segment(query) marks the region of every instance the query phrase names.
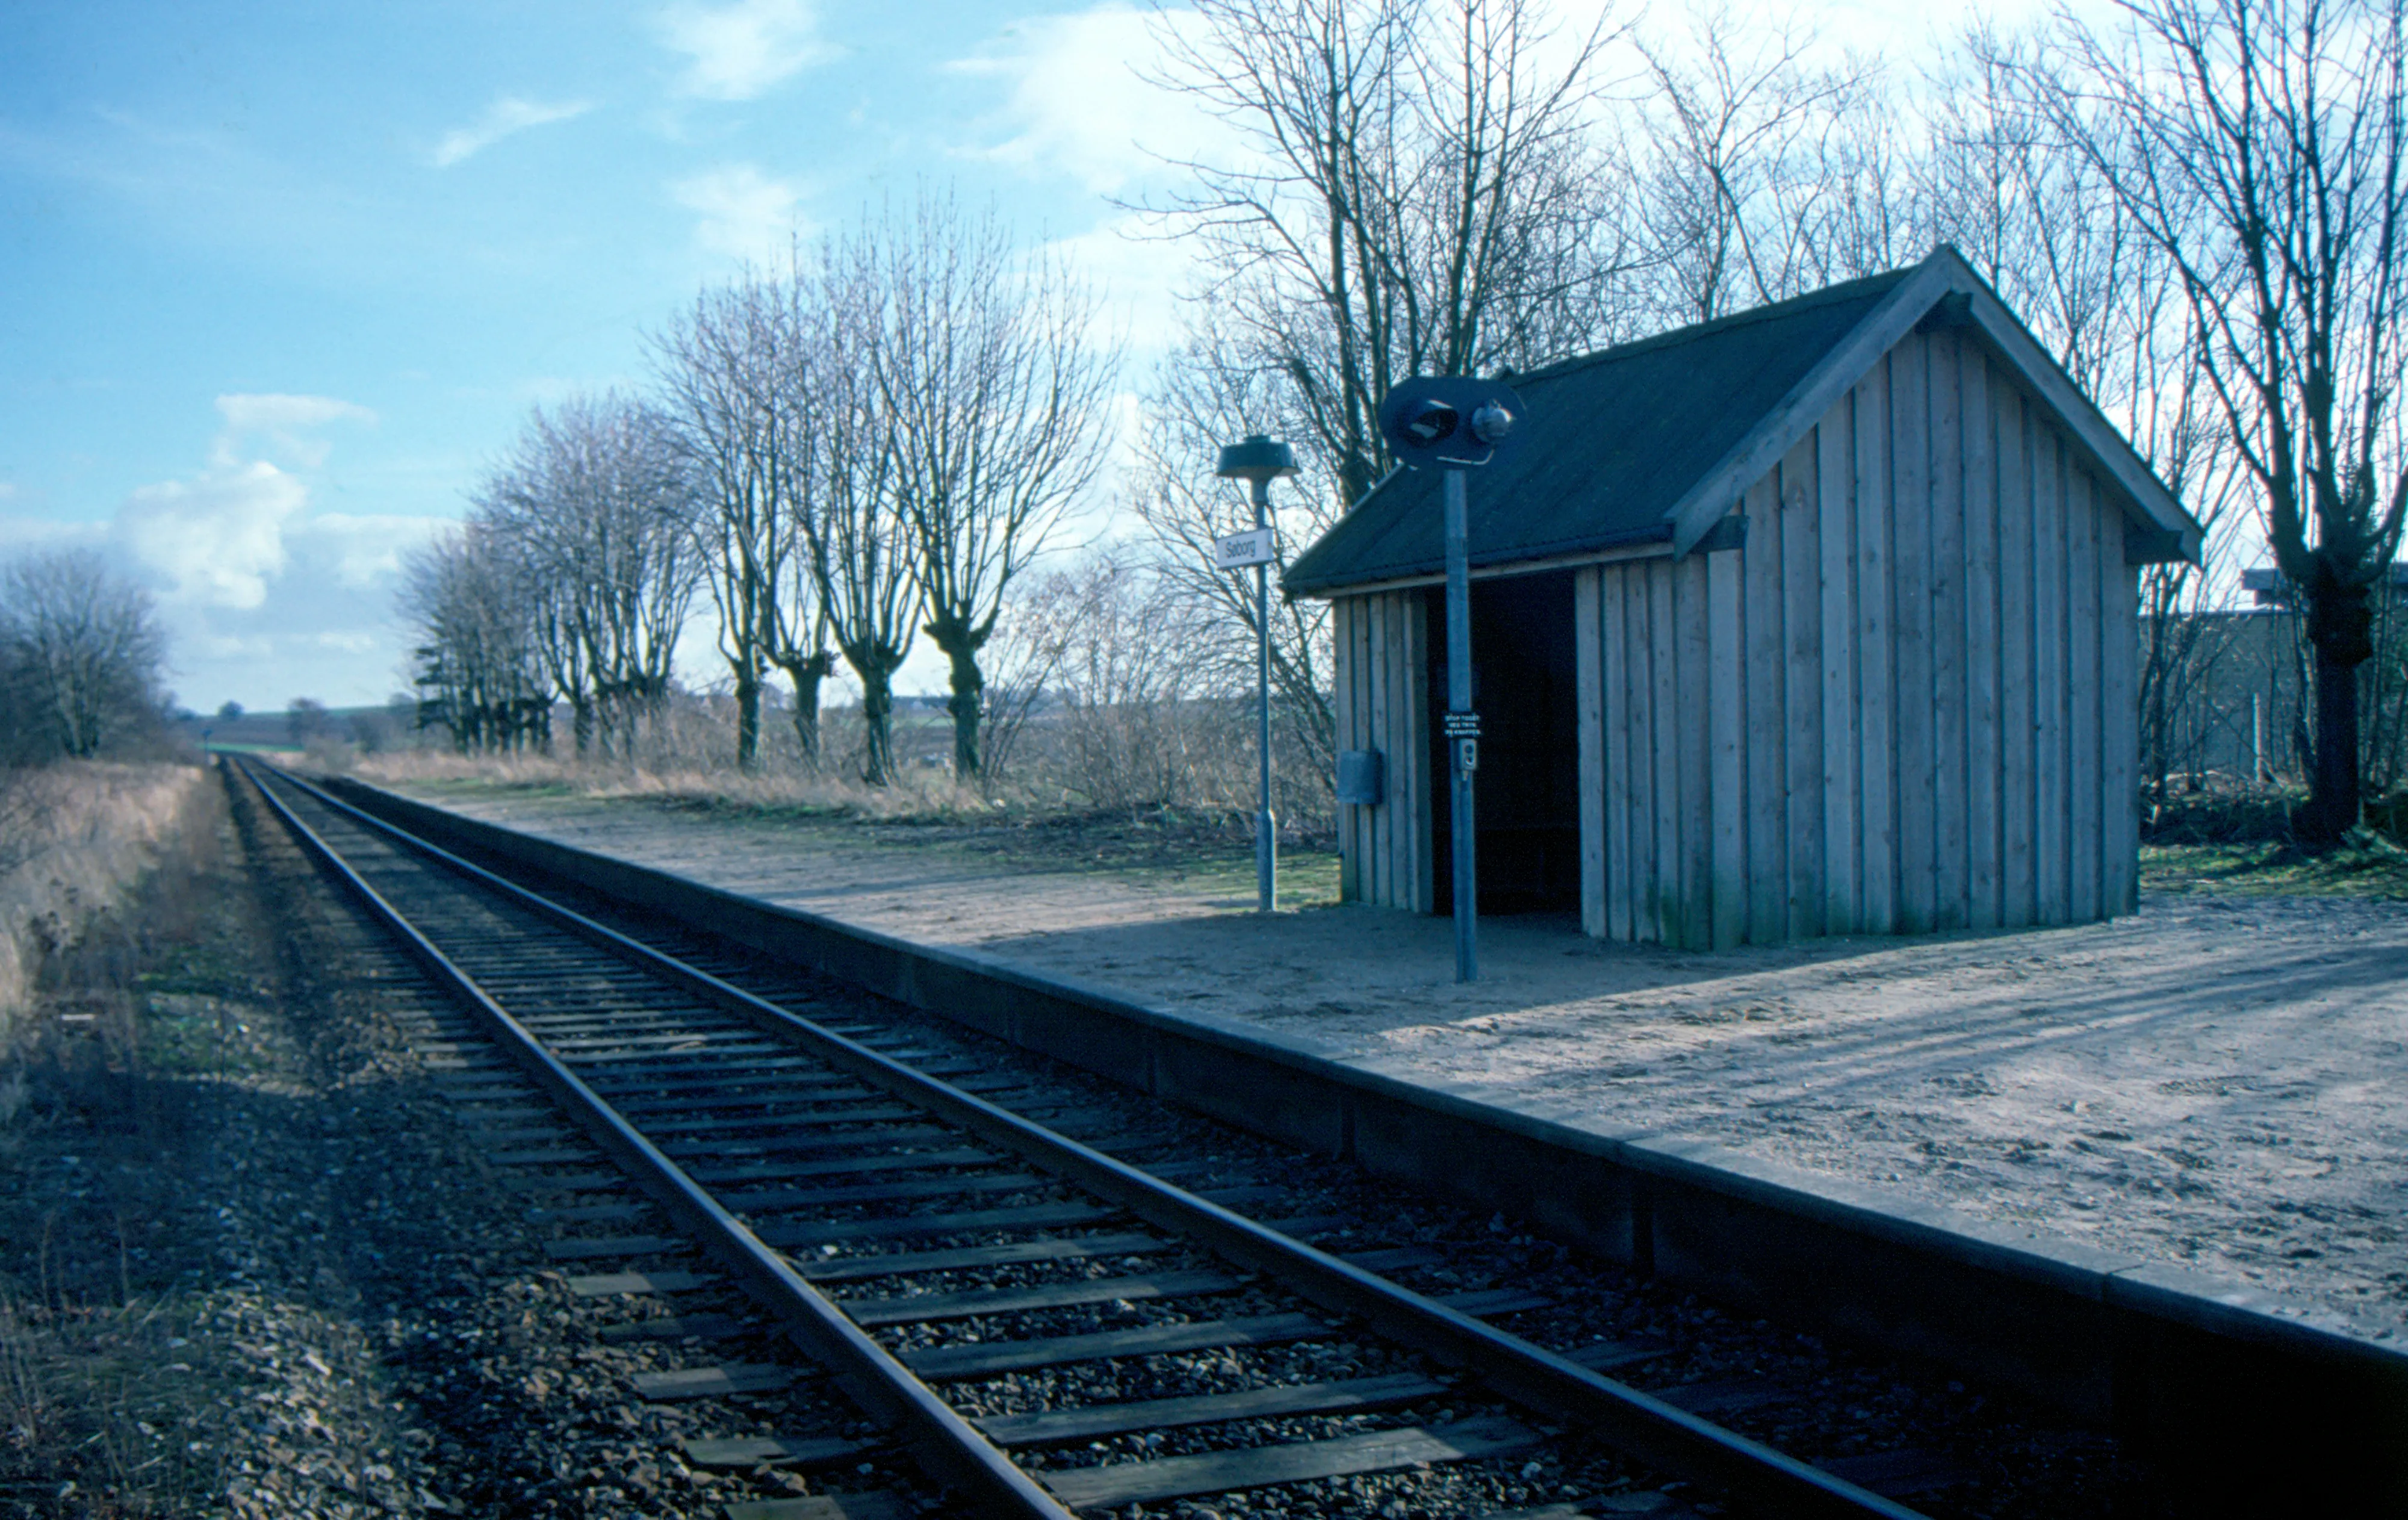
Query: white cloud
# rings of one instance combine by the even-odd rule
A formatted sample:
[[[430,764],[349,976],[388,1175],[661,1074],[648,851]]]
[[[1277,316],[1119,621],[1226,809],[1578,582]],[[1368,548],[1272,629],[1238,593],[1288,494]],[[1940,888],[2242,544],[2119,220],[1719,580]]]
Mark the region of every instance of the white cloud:
[[[1163,62],[1157,25],[1178,26],[1186,13],[1152,14],[1114,0],[1091,10],[1024,21],[998,35],[975,55],[947,65],[954,73],[1003,80],[1010,88],[1007,102],[988,124],[1001,138],[973,151],[980,156],[1036,171],[1066,174],[1098,194],[1116,191],[1167,159],[1197,158],[1226,140],[1228,133],[1189,96],[1148,81]]]
[[[308,431],[339,420],[374,423],[377,415],[367,408],[331,397],[283,394],[233,394],[217,396],[215,405],[226,427],[217,442],[213,458],[221,469],[236,465],[241,444],[261,437],[278,452],[307,468],[323,464],[331,446],[324,441],[305,436]]]
[[[0,481],[0,501],[7,501],[14,498],[17,494],[17,488],[13,483],[6,481]]]
[[[6,557],[21,551],[38,551],[56,547],[79,545],[99,547],[106,541],[107,523],[65,522],[17,515],[0,516],[0,557]]]
[[[268,581],[285,568],[284,525],[306,508],[308,492],[300,480],[264,460],[235,466],[215,466],[193,481],[170,481],[136,488],[120,509],[111,535],[129,556],[165,585],[167,600],[208,607],[252,609],[266,600]]]
[[[807,0],[738,0],[736,4],[715,7],[681,3],[663,13],[658,25],[669,47],[692,60],[679,85],[683,93],[711,99],[736,101],[754,98],[795,73],[836,56],[838,50],[819,38],[817,8]]]
[[[230,394],[218,396],[214,405],[228,427],[239,431],[261,430],[287,431],[314,426],[339,420],[373,421],[376,415],[369,409],[331,397],[285,394]]]
[[[1188,240],[1150,236],[1148,219],[1137,214],[1123,214],[1101,222],[1085,232],[1054,241],[1049,250],[1062,256],[1096,286],[1108,323],[1137,355],[1149,355],[1171,345],[1182,333],[1179,297],[1196,283],[1197,267]]]
[[[390,583],[399,577],[404,553],[437,532],[449,520],[411,516],[361,516],[335,513],[312,515],[294,532],[295,552],[314,566],[322,566],[342,587],[365,588]]]
[[[335,423],[375,421],[369,409],[337,398],[290,394],[232,394],[216,398],[222,424],[205,463],[186,476],[131,491],[108,523],[49,522],[22,511],[0,514],[0,556],[22,547],[84,542],[101,548],[157,594],[176,682],[198,708],[234,696],[252,706],[277,704],[300,692],[340,705],[383,700],[406,664],[409,639],[395,615],[394,596],[405,556],[454,520],[422,516],[371,516],[313,510],[312,471],[324,460],[327,446],[311,432]],[[305,463],[289,465],[275,453],[291,453]]]
[[[502,139],[533,127],[574,119],[593,108],[590,101],[546,103],[506,94],[495,99],[474,124],[447,132],[432,154],[432,163],[438,167],[450,167],[471,157]]]
[[[794,209],[801,194],[797,185],[766,176],[750,164],[723,166],[672,184],[669,188],[679,204],[699,214],[695,240],[707,250],[742,260],[765,260],[786,249],[791,237],[809,230]]]

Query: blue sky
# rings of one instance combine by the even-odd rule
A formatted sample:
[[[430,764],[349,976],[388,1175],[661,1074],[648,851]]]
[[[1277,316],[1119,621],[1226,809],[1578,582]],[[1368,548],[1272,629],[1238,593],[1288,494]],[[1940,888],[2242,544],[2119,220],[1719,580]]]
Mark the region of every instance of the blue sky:
[[[399,685],[402,637],[390,609],[396,556],[461,506],[461,494],[536,401],[643,376],[640,333],[736,262],[926,182],[996,200],[1025,234],[1079,246],[1131,312],[1160,309],[1161,253],[1116,237],[1108,194],[1142,170],[1143,93],[1123,59],[1144,45],[1143,18],[1115,5],[1065,15],[988,3],[829,7],[824,21],[805,0],[618,7],[549,3],[184,6],[19,0],[0,58],[0,548],[65,538],[102,542],[154,588],[176,638],[174,685],[187,704],[379,701]]]
[[[1068,8],[1001,0],[832,7],[803,0],[681,0],[613,6],[532,0],[366,6],[14,0],[0,57],[0,553],[32,542],[98,542],[154,589],[174,638],[173,684],[186,705],[379,702],[403,684],[405,637],[391,607],[399,555],[463,509],[462,495],[538,401],[644,377],[641,332],[738,263],[926,183],[996,203],[1030,240],[1062,243],[1104,288],[1132,351],[1131,386],[1172,329],[1178,251],[1125,237],[1113,196],[1144,192],[1161,153],[1211,151],[1205,123],[1131,68],[1152,56],[1147,14],[1120,0]],[[1802,11],[1831,41],[1883,44],[1928,36],[1961,13],[1954,0],[1835,0]],[[942,663],[924,650],[902,674],[905,691],[940,688]],[[690,646],[689,679],[715,680],[706,646]]]

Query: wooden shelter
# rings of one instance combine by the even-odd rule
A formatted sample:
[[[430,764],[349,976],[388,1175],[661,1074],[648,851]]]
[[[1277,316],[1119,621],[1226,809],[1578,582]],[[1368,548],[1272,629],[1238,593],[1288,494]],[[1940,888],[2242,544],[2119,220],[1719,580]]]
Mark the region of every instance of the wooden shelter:
[[[2199,553],[2201,529],[1954,249],[1941,248],[1919,265],[1555,366],[1513,380],[1529,414],[1519,456],[1469,480],[1475,703],[1483,717],[1478,860],[1483,911],[1577,908],[1588,934],[1706,949],[1829,934],[2076,923],[2132,910],[2137,867],[2137,566]],[[1447,911],[1450,840],[1438,721],[1445,693],[1440,494],[1433,473],[1395,471],[1287,569],[1287,592],[1333,599],[1339,741],[1355,796],[1339,809],[1344,896],[1424,911]]]

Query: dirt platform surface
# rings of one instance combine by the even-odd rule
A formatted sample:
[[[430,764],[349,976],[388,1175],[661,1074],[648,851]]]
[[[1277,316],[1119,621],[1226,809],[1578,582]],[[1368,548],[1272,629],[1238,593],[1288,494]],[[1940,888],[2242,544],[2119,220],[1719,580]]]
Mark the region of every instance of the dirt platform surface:
[[[2408,1322],[2408,905],[2353,897],[2193,891],[2148,893],[2136,917],[2071,929],[1911,939],[1857,938],[1712,954],[1598,944],[1565,918],[1498,918],[1483,925],[1483,982],[1454,985],[1450,922],[1353,906],[1257,917],[1222,872],[1187,880],[1011,865],[945,842],[906,842],[915,832],[672,812],[649,804],[445,787],[410,790],[463,813],[915,940],[968,948],[1173,1011],[1213,1017],[1398,1078],[1434,1082],[1604,1132],[1685,1135],[2006,1226],[2030,1226],[2293,1296],[2316,1318],[2336,1313],[2386,1339]]]

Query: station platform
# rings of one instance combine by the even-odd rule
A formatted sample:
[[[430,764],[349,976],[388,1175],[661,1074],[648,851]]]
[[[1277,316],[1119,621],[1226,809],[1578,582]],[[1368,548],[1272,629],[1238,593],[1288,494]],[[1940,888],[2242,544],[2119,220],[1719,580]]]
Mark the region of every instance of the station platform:
[[[2408,909],[2358,898],[2145,893],[2139,914],[2104,925],[2037,932],[1823,940],[1788,948],[1700,954],[1596,942],[1566,917],[1494,917],[1482,925],[1482,982],[1455,984],[1450,922],[1355,906],[1257,915],[1226,881],[1025,867],[950,843],[909,842],[915,831],[754,821],[621,800],[408,785],[394,789],[453,812],[901,939],[964,952],[1366,1073],[1619,1141],[1637,1140],[1773,1175],[1826,1180],[1854,1203],[1914,1219],[1954,1219],[2068,1257],[2162,1263],[2356,1338],[2388,1343],[2408,1326]]]

